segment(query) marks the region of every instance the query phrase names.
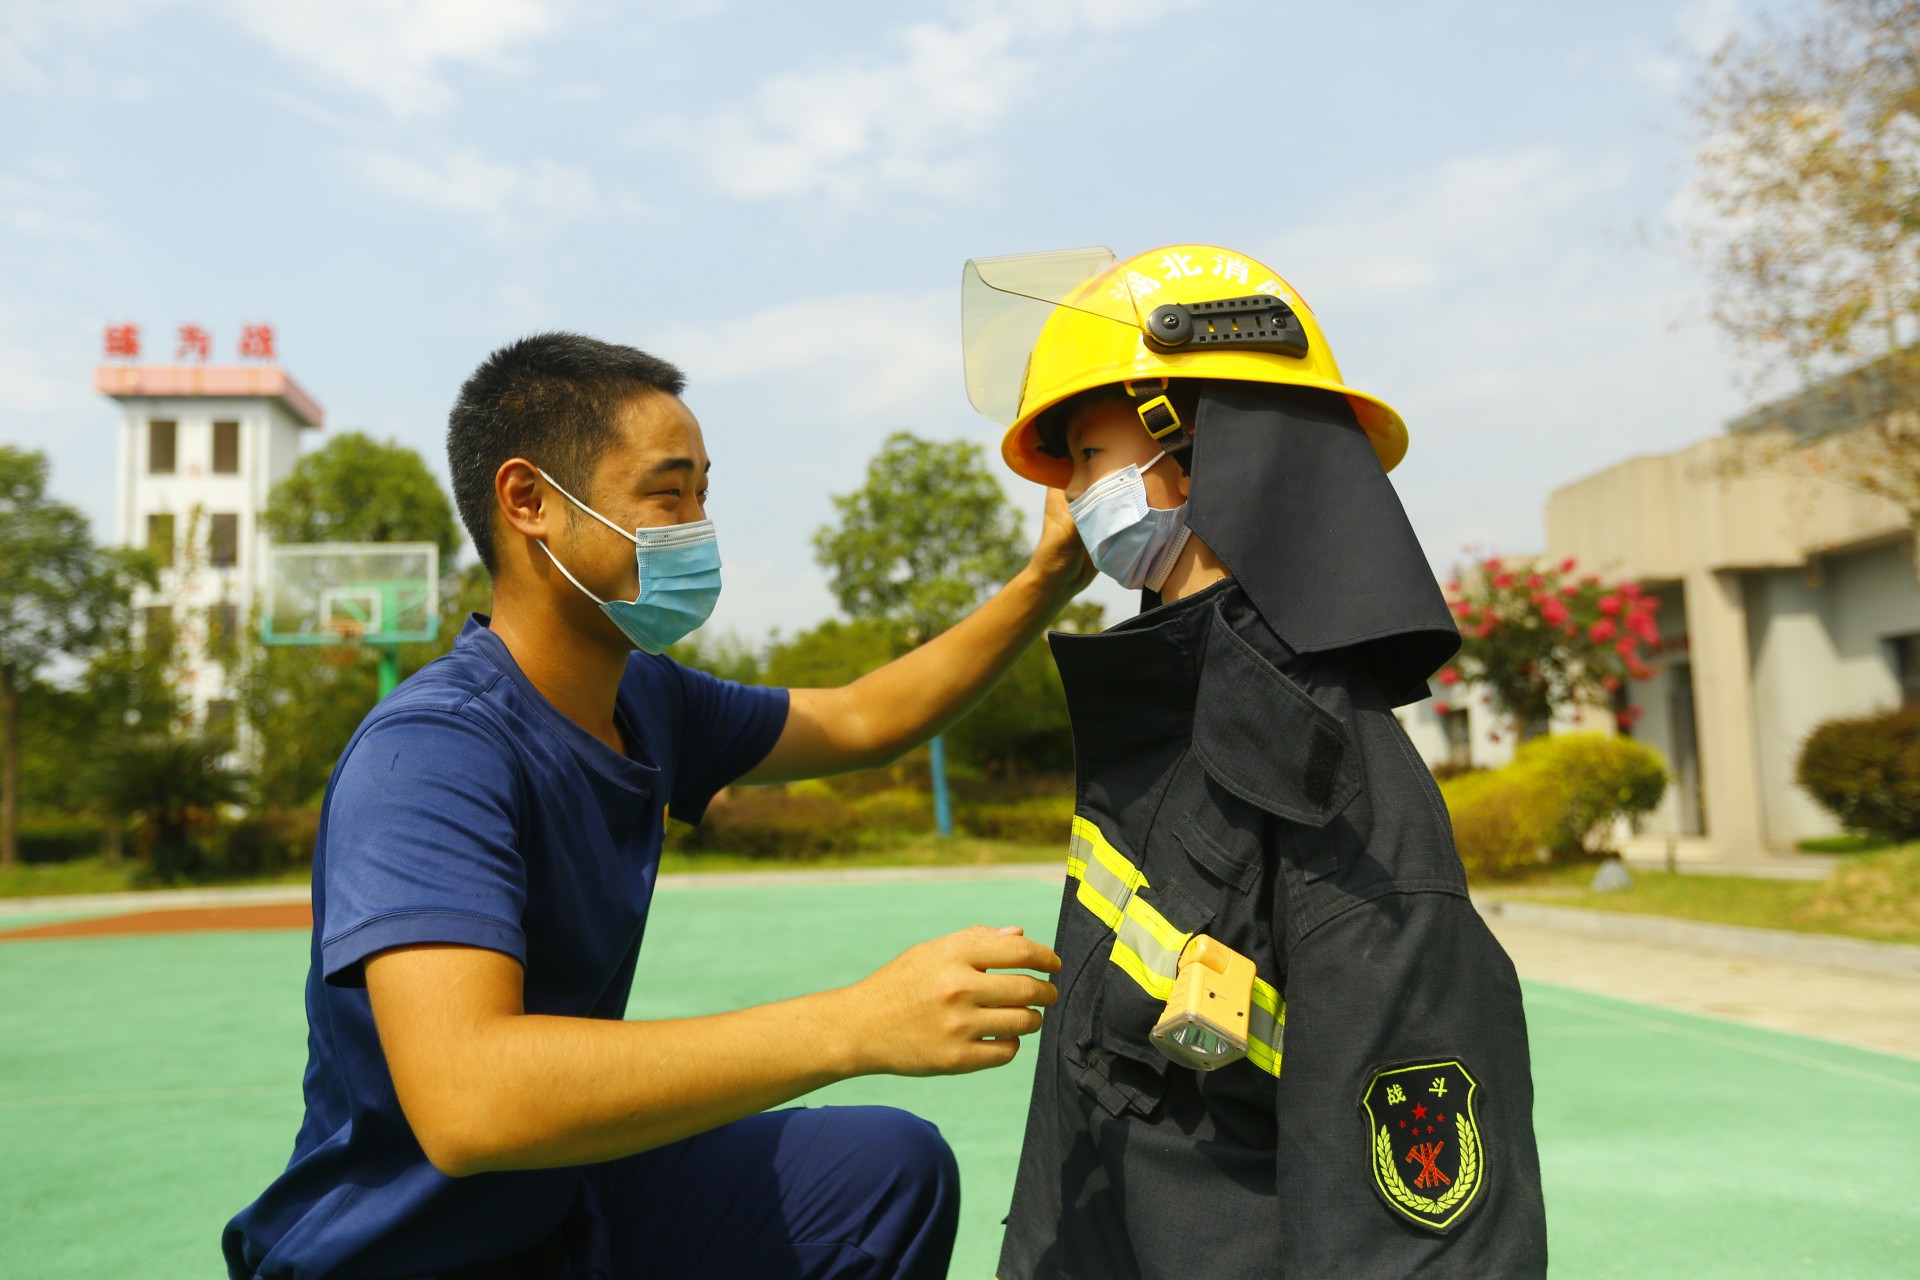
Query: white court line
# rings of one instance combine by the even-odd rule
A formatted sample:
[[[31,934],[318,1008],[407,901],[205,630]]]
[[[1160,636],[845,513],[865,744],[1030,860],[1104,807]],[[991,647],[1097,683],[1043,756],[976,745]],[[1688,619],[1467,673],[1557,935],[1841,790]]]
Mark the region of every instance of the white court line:
[[[1887,1086],[1920,1095],[1920,1080],[1904,1079],[1807,1055],[1683,1025],[1672,1025],[1657,1019],[1641,1017],[1619,1011],[1585,1006],[1583,1001],[1556,1000],[1554,989],[1544,984],[1530,982],[1526,998],[1529,1004],[1541,1003],[1564,1012],[1585,1014],[1639,1030],[1657,1032],[1876,1084]],[[1704,1013],[1674,1011],[1672,1016],[1703,1020],[1715,1020],[1773,1036],[1792,1036],[1840,1046],[1856,1052],[1878,1053],[1852,1043],[1757,1027],[1731,1019],[1716,1019]],[[1588,994],[1563,988],[1573,995],[1584,996]],[[1595,996],[1594,1000],[1614,1000],[1618,998]]]

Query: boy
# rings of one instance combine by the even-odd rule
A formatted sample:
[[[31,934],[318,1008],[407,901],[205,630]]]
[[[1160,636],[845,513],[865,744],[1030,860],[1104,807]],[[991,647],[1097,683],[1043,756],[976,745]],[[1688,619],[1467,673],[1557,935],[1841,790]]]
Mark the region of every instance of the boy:
[[[969,262],[965,278],[968,381],[975,405],[1009,426],[1002,453],[1018,475],[1062,490],[1096,568],[1143,593],[1143,613],[1098,636],[1052,635],[1075,733],[1077,785],[1067,891],[1057,936],[1059,1000],[1046,1025],[999,1280],[1181,1276],[1537,1276],[1547,1265],[1525,1023],[1515,971],[1472,907],[1439,794],[1391,711],[1427,695],[1426,679],[1456,651],[1459,637],[1386,474],[1406,450],[1406,427],[1387,404],[1345,385],[1312,313],[1283,279],[1245,256],[1207,245],[1178,245],[1116,263],[1106,250]]]

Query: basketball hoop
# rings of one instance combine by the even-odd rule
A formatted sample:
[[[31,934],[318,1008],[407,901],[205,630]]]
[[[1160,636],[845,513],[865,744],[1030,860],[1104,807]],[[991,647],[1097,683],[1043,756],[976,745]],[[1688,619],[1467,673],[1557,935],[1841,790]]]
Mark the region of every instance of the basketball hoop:
[[[354,665],[358,658],[358,653],[366,625],[358,620],[342,617],[328,619],[325,623],[325,630],[335,638],[324,649],[327,665],[337,668],[342,668]]]

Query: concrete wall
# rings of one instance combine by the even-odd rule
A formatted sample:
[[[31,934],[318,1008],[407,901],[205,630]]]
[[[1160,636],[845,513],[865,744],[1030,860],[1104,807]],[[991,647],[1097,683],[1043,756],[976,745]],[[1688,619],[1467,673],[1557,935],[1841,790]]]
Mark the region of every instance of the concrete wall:
[[[1665,456],[1636,458],[1555,491],[1546,510],[1550,556],[1575,556],[1585,569],[1659,588],[1667,601],[1661,620],[1666,643],[1656,678],[1632,689],[1632,704],[1643,712],[1636,735],[1675,760],[1682,737],[1673,696],[1685,676],[1691,681],[1705,833],[1713,852],[1736,859],[1831,831],[1831,821],[1792,782],[1794,760],[1807,732],[1822,720],[1894,703],[1899,697],[1886,637],[1920,630],[1920,590],[1906,561],[1906,517],[1893,504],[1824,480],[1797,460],[1764,465],[1768,440],[1718,436]],[[1678,785],[1645,826],[1654,833],[1686,835],[1686,796]]]
[[[1896,707],[1900,694],[1889,638],[1920,631],[1920,592],[1906,545],[1895,543],[1817,559],[1804,569],[1749,575],[1748,609],[1755,678],[1754,690],[1769,842],[1789,846],[1803,838],[1837,833],[1833,819],[1793,782],[1794,766],[1807,735],[1822,721]]]

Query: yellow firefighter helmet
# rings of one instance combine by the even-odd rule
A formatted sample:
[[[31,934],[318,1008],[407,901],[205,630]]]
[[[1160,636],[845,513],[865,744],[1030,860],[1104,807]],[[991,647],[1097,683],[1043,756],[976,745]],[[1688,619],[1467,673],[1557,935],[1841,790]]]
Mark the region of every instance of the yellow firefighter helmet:
[[[1078,393],[1104,386],[1126,383],[1141,406],[1143,425],[1161,435],[1147,406],[1168,378],[1190,378],[1266,382],[1330,390],[1348,398],[1384,469],[1391,471],[1407,451],[1407,432],[1400,415],[1379,398],[1346,386],[1312,310],[1284,278],[1245,255],[1215,246],[1186,244],[1151,250],[1120,262],[1110,249],[1099,248],[970,260],[963,271],[963,330],[969,399],[982,414],[1008,426],[1001,451],[1010,468],[1026,479],[1063,488],[1071,476],[1071,461],[1042,452],[1035,422],[1044,411]]]

